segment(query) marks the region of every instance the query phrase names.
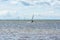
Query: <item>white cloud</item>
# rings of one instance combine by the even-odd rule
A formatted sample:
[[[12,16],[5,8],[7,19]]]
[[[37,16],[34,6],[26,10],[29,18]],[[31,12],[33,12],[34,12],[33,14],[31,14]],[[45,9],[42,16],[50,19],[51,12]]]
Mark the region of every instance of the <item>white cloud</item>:
[[[38,17],[37,18],[41,17],[37,15],[41,15],[43,18],[47,17],[45,18],[50,17],[60,17],[60,13],[59,15],[60,12],[56,13],[58,12],[55,13],[54,8],[57,6],[58,3],[60,5],[60,3],[56,1],[53,2],[53,4],[52,3],[50,4],[54,5],[55,5],[53,9],[53,6],[52,7],[48,7],[46,6],[45,8],[45,5],[41,6],[40,3],[38,6],[36,3],[40,2],[38,3],[42,2],[46,2],[50,3],[51,1],[52,0],[9,0],[11,1],[7,1],[7,3],[3,4],[5,3],[1,2],[0,6],[1,4],[0,9],[0,16],[2,16],[3,18],[3,16],[7,18],[8,18],[8,17],[9,14],[10,16],[9,17],[12,17],[10,19],[13,17],[14,18],[18,19],[16,18],[19,16],[21,18],[30,18],[31,20],[33,13],[34,10],[34,15]],[[33,4],[33,6],[29,6],[28,8],[28,6],[26,7],[21,4],[21,1],[28,2],[26,3]],[[17,4],[19,5],[14,5]],[[18,4],[18,2],[19,2],[19,3]],[[35,4],[36,4],[36,5],[35,6]],[[39,5],[40,5],[40,6],[39,7]],[[4,10],[5,9],[7,10]],[[60,9],[59,8],[59,10],[60,10]],[[58,10],[57,9],[57,11],[58,11]],[[59,7],[60,7],[60,6],[59,6]],[[8,14],[8,15],[7,15],[7,14]]]
[[[42,15],[40,16],[45,17],[47,18],[48,17],[52,18],[50,17],[60,17],[60,14],[59,13],[55,13],[55,11],[53,10],[47,10],[49,11],[42,12],[38,15]]]
[[[9,12],[10,16],[14,17],[17,16],[17,14],[16,16],[17,12],[16,14],[17,10],[9,10],[8,14]]]
[[[13,4],[17,4],[19,2],[17,1],[11,1],[8,3]]]
[[[0,10],[0,16],[2,16],[7,15],[8,11],[9,10]]]

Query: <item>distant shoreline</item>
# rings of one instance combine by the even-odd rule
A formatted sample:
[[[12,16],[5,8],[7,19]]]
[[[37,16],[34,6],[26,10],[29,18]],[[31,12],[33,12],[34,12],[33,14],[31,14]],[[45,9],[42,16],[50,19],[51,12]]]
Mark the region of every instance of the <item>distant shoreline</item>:
[[[32,22],[32,20],[4,20],[0,20],[0,22],[30,22],[28,23],[38,22],[36,23],[41,22],[47,22],[51,23],[51,22],[55,23],[56,22],[60,22],[60,20],[33,20],[34,21]]]
[[[41,20],[40,20],[37,19],[32,21],[36,21],[60,21],[60,20],[54,19],[56,20],[49,19],[45,19]],[[32,20],[0,20],[1,21],[30,21]]]

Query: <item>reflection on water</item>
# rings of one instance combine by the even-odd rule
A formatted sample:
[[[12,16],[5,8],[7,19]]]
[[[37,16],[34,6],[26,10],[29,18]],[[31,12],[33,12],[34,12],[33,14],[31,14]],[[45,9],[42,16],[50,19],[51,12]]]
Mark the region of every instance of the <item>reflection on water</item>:
[[[31,34],[21,33],[23,34],[18,33],[14,33],[10,32],[12,33],[1,33],[0,35],[0,39],[3,40],[60,40],[60,35],[53,35],[55,34],[51,35],[43,35],[35,34]]]
[[[0,21],[0,40],[60,40],[60,22],[36,22],[30,23],[32,22],[28,22],[14,21]]]
[[[31,28],[36,29],[34,28],[38,29],[42,29],[40,28],[45,29],[60,29],[60,21],[55,22],[57,21],[55,21],[51,22],[53,21],[47,21],[49,22],[45,21],[41,21],[43,22],[39,21],[31,23],[30,21],[25,21],[27,22],[23,21],[24,22],[18,21],[0,21],[0,27],[11,28],[11,27],[16,28]]]

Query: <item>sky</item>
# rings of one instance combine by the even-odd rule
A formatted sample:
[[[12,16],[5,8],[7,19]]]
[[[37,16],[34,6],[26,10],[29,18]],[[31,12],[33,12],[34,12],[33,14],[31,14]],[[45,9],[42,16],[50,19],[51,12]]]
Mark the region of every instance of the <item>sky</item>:
[[[34,19],[60,19],[60,0],[0,0],[0,19],[3,20],[8,20],[17,19],[15,20],[22,19],[32,19],[33,14],[34,15]]]

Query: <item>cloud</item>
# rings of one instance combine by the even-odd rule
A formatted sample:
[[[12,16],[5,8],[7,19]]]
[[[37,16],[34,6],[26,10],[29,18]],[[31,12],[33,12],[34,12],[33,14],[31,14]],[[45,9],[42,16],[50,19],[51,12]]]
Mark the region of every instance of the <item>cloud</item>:
[[[10,4],[17,4],[19,2],[17,1],[9,1]]]
[[[2,16],[7,15],[8,11],[9,10],[0,10],[0,16]]]
[[[26,2],[22,1],[20,2],[25,6],[30,6],[32,5]]]
[[[43,18],[53,18],[51,17],[55,18],[53,17],[57,18],[60,17],[60,16],[59,12],[60,13],[59,9],[60,11],[59,7],[60,8],[59,4],[60,6],[60,3],[58,1],[44,0],[8,0],[6,4],[6,2],[0,2],[0,17],[1,15],[0,19],[1,17],[4,18],[10,19],[8,18],[12,19],[16,18],[17,20],[18,17],[23,19],[23,18],[27,19],[31,19],[33,14],[36,16],[34,17],[40,18],[38,19]],[[17,4],[17,5],[16,6],[16,4]],[[53,5],[52,6],[52,4],[53,4]],[[57,6],[57,4],[58,4],[58,5]],[[34,6],[31,6],[32,5]]]

